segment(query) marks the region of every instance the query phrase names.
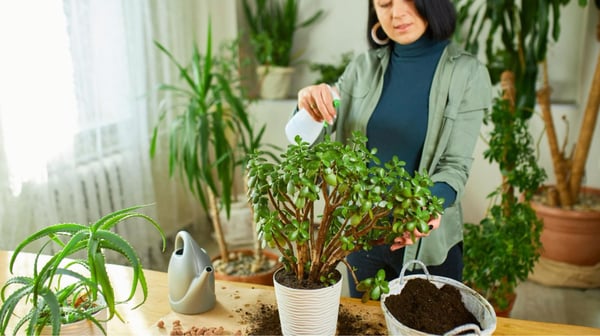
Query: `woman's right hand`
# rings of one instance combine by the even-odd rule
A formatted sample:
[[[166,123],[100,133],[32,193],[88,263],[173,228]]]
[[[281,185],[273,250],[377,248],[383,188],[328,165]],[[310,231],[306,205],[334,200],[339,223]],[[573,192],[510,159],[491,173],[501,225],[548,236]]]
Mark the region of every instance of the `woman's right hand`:
[[[326,84],[319,84],[306,87],[298,91],[298,109],[305,109],[311,116],[314,120],[320,122],[325,121],[332,125],[336,114],[336,109],[334,108],[332,90],[339,96],[339,93],[335,87],[331,87]]]
[[[403,235],[395,238],[390,248],[391,252],[405,247],[409,245],[413,245],[418,239],[429,236],[432,230],[439,228],[441,221],[441,216],[436,216],[435,218],[431,218],[428,223],[429,229],[428,233],[422,233],[417,229],[415,228],[412,233],[407,231],[403,233]]]

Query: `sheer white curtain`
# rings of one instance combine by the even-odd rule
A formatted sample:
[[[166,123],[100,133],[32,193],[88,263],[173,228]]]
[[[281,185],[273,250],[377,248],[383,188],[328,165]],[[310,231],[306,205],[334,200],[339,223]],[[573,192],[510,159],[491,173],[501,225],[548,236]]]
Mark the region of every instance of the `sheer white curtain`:
[[[212,22],[216,41],[236,36],[235,1],[218,1],[36,0],[25,0],[0,3],[0,41],[3,45],[0,62],[0,249],[13,249],[16,242],[43,226],[64,221],[86,223],[97,219],[108,212],[134,205],[155,203],[142,211],[158,219],[169,235],[201,217],[197,204],[177,181],[168,178],[164,150],[151,162],[148,154],[149,134],[157,118],[158,99],[155,90],[158,83],[175,80],[178,76],[152,43],[157,39],[182,60],[188,59],[195,38],[201,46],[205,37],[207,15],[226,19]],[[140,252],[146,267],[161,268],[162,258],[158,257],[159,235],[132,222],[118,228]]]

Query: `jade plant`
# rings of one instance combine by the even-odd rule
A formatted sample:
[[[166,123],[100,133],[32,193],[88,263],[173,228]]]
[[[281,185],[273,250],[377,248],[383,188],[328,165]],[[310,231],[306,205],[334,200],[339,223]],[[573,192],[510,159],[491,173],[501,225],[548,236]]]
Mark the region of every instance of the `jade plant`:
[[[5,335],[10,328],[16,336],[23,327],[28,335],[39,335],[45,327],[49,326],[53,335],[58,335],[62,325],[84,320],[90,320],[105,334],[107,333],[101,323],[104,319],[99,320],[95,314],[106,308],[108,312],[106,320],[110,320],[116,316],[124,322],[116,309],[117,305],[131,302],[140,286],[142,293],[142,299],[133,309],[142,305],[147,297],[148,289],[141,261],[135,249],[128,241],[113,230],[115,226],[126,221],[147,223],[158,231],[162,239],[162,249],[164,253],[166,242],[164,232],[158,223],[151,217],[136,211],[144,206],[135,206],[109,213],[92,224],[60,223],[44,227],[26,238],[16,246],[10,261],[9,270],[12,274],[14,265],[25,248],[37,242],[42,242],[41,248],[37,252],[31,275],[16,275],[8,280],[3,286],[1,292],[2,305],[0,309],[0,334]],[[111,277],[107,269],[106,256],[107,252],[124,257],[132,268],[131,289],[128,297],[123,299],[116,297]],[[14,315],[15,310],[19,304],[28,305],[29,311],[22,316]],[[50,253],[47,249],[52,245],[59,249],[51,255],[43,256]],[[14,325],[8,326],[12,318],[19,318]]]
[[[404,163],[396,158],[382,165],[376,156],[377,149],[366,148],[366,137],[356,131],[346,144],[332,140],[327,135],[323,141],[311,146],[297,137],[295,144],[289,145],[278,164],[269,162],[258,153],[248,161],[248,175],[249,201],[253,206],[255,218],[262,240],[271,247],[280,250],[285,271],[293,273],[299,282],[305,281],[326,286],[336,281],[336,266],[341,262],[349,266],[344,258],[354,251],[371,249],[375,244],[389,243],[396,237],[408,231],[414,234],[414,230],[424,233],[429,231],[428,220],[442,211],[442,201],[430,193],[432,182],[426,173],[416,173],[412,177],[404,168]],[[389,291],[383,269],[375,277],[358,282],[353,269],[349,267],[354,281],[360,291],[364,291],[363,300],[374,299]]]

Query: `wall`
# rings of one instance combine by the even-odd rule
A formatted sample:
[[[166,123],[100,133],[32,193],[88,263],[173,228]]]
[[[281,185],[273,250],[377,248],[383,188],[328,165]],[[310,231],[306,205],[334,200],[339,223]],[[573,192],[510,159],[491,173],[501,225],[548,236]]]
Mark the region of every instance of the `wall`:
[[[325,1],[319,0],[301,0],[300,5],[300,13],[306,18],[313,14],[316,8],[322,8],[325,13],[314,25],[298,30],[295,37],[293,54],[299,57],[294,61],[296,72],[290,93],[290,97],[295,97],[296,92],[305,85],[313,83],[319,75],[310,71],[308,67],[310,63],[331,63],[338,62],[342,54],[349,51],[359,52],[367,49],[366,27],[368,4],[367,0],[329,0]]]

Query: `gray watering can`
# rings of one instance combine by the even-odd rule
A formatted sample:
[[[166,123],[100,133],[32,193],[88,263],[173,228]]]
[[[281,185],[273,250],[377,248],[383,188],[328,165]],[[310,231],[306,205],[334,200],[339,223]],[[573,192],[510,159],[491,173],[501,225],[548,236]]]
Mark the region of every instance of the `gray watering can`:
[[[176,236],[175,241],[175,246],[168,265],[168,276],[169,298],[171,309],[176,312],[186,314],[198,314],[212,309],[216,304],[214,269],[210,258],[204,249],[200,247],[188,232],[184,231],[179,231]]]

